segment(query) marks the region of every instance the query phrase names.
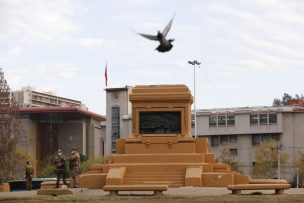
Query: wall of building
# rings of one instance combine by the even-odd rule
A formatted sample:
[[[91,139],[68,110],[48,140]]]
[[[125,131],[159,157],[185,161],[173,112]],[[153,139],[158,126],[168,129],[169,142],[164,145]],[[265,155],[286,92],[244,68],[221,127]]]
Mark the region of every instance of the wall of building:
[[[102,128],[100,125],[100,122],[96,122],[98,121],[92,119],[91,121],[87,123],[87,127],[88,131],[87,130],[88,140],[87,150],[88,152],[88,157],[93,158],[97,158],[102,156],[103,155],[103,151],[105,135],[105,127]]]
[[[36,155],[36,146],[37,148],[36,141],[37,133],[36,126],[37,126],[35,122],[34,122],[29,119],[22,119],[20,120],[21,124],[21,129],[25,136],[23,141],[22,142],[22,149],[27,153],[31,155],[30,159],[31,158],[33,162],[32,164],[35,165],[37,164]]]
[[[283,152],[287,152],[289,156],[289,161],[285,169],[285,171],[289,171],[287,175],[289,179],[295,178],[294,177],[296,173],[296,168],[292,165],[294,165],[293,162],[299,157],[300,153],[304,153],[304,127],[303,123],[304,119],[304,112],[299,113],[289,112],[288,113],[284,113],[283,120],[283,129],[282,144],[281,149]]]
[[[84,154],[85,156],[86,154],[86,149],[83,148],[83,136],[84,138],[83,130],[85,123],[80,121],[76,123],[63,123],[59,125],[58,142],[58,148],[61,149],[64,155],[69,156],[71,152],[71,148],[72,146],[76,146],[77,147],[79,152]]]

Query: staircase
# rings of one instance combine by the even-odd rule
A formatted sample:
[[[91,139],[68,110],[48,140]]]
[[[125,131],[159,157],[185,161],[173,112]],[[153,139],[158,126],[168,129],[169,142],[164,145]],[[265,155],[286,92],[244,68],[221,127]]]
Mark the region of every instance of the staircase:
[[[155,171],[138,171],[134,172],[127,172],[123,182],[123,184],[131,184],[129,185],[136,184],[165,184],[169,186],[170,187],[180,187],[184,186],[185,182],[184,178],[185,176],[185,172],[181,172]]]

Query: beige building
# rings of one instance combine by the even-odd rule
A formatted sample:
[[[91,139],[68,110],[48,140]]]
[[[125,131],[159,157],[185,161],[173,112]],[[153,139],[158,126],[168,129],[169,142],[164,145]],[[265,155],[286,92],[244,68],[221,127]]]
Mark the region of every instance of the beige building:
[[[298,106],[284,106],[276,107],[265,106],[261,107],[250,107],[207,109],[197,109],[197,135],[200,137],[208,137],[209,143],[210,151],[220,156],[222,150],[224,146],[228,148],[231,153],[235,155],[234,162],[244,173],[250,175],[255,163],[255,151],[256,147],[260,142],[271,138],[277,140],[280,145],[281,149],[289,154],[289,161],[286,166],[282,166],[282,170],[288,171],[284,178],[291,180],[295,173],[296,169],[293,165],[293,160],[295,160],[300,152],[304,152],[304,107]],[[128,95],[132,92],[132,88],[127,86],[123,88],[110,88],[106,89],[107,107],[106,120],[106,153],[115,152],[115,141],[119,138],[127,138],[131,133],[131,121],[132,117],[129,99]]]
[[[235,155],[234,162],[239,168],[247,174],[251,174],[253,166],[255,163],[255,151],[256,147],[261,141],[266,140],[273,139],[277,141],[281,150],[289,154],[289,161],[287,165],[281,166],[283,170],[288,171],[285,178],[290,180],[295,173],[296,168],[293,166],[293,162],[297,157],[299,153],[304,151],[304,128],[303,124],[304,120],[304,107],[294,106],[283,106],[279,107],[253,107],[237,108],[215,109],[206,109],[197,111],[197,126],[198,136],[209,138],[210,150],[220,156],[223,146],[227,146],[231,153]]]
[[[36,88],[31,87],[27,86],[29,87],[24,87],[20,90],[14,91],[12,93],[17,102],[18,106],[21,107],[53,107],[58,106],[69,107],[67,106],[74,107],[78,107],[82,109],[86,109],[85,105],[79,101],[71,99],[58,96],[55,93],[51,92],[39,92],[34,89]]]

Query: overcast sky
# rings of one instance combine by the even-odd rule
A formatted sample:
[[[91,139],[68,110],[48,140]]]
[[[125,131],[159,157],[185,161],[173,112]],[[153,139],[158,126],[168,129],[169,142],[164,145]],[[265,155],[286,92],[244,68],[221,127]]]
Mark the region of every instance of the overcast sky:
[[[186,84],[193,92],[193,67],[186,62],[195,59],[203,63],[196,71],[196,84],[197,108],[214,108],[256,106],[271,106],[274,98],[281,98],[284,92],[291,94],[304,94],[304,40],[304,0],[242,0],[238,1],[190,0],[186,1],[154,0],[88,0],[84,1],[70,0],[0,0],[0,65],[12,90],[18,90],[27,85],[35,87],[39,91],[51,91],[60,96],[79,100],[86,104],[89,110],[104,115],[105,113],[105,92],[104,69],[107,60],[108,66],[108,87],[132,86],[146,84]],[[162,31],[172,17],[175,11],[175,17],[168,38],[175,39],[171,52],[160,53],[155,50],[159,43],[141,37],[132,31],[156,35],[158,29]]]

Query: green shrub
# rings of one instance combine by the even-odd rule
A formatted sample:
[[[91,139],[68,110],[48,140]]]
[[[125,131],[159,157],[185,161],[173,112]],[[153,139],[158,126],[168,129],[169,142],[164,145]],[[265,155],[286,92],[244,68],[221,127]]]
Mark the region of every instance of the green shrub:
[[[80,167],[80,173],[82,173],[82,174],[87,172],[89,171],[92,164],[96,164],[96,163],[100,164],[104,164],[109,157],[97,157],[99,158],[95,158],[89,159],[85,161],[81,162]]]

